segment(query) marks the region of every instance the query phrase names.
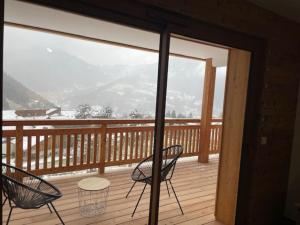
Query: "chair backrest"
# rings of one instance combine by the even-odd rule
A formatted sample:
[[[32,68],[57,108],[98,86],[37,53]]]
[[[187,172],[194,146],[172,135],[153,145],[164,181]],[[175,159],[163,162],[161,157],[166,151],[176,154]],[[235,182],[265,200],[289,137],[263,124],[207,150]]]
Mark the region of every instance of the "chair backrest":
[[[173,175],[176,163],[178,159],[183,152],[183,149],[181,145],[175,145],[162,149],[162,156],[163,160],[162,162],[161,177],[161,181],[163,181],[166,179],[171,179]],[[136,181],[141,181],[150,184],[152,183],[152,174],[153,158],[153,154],[140,162],[135,168],[132,173],[132,179]]]
[[[7,195],[8,199],[14,202],[17,207],[26,208],[37,208],[43,205],[47,199],[51,199],[60,197],[61,195],[57,188],[40,178],[34,175],[16,167],[2,163],[2,175],[1,180],[2,178],[3,192]]]
[[[161,175],[161,180],[170,179],[172,178],[177,161],[183,152],[183,147],[180,145],[173,145],[162,150],[162,158],[163,156]]]

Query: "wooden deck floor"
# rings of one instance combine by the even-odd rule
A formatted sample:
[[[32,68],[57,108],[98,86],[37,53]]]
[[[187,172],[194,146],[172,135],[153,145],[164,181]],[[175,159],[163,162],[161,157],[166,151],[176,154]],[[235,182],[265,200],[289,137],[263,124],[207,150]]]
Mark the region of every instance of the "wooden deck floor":
[[[215,220],[214,215],[214,211],[218,162],[218,158],[213,157],[208,164],[204,164],[198,163],[196,159],[189,159],[178,162],[172,181],[177,194],[185,214],[181,216],[181,213],[176,202],[174,195],[168,196],[166,186],[162,183],[161,194],[159,224],[196,224],[194,225],[208,224]],[[67,225],[121,224],[147,224],[149,201],[149,188],[148,186],[138,208],[134,218],[131,218],[131,214],[142,190],[142,184],[137,184],[128,199],[125,199],[126,194],[133,183],[130,179],[130,175],[132,168],[119,171],[106,172],[103,176],[111,181],[111,186],[106,211],[104,214],[91,218],[82,217],[79,212],[77,190],[77,183],[83,176],[70,177],[62,179],[50,180],[59,188],[63,194],[62,198],[54,202],[54,204]],[[14,209],[10,223],[12,225],[23,224],[27,224],[35,225],[39,224],[46,225],[60,224],[58,219],[54,213],[50,214],[46,206],[37,210],[30,210]],[[8,213],[8,203],[3,207],[3,218],[5,223]]]

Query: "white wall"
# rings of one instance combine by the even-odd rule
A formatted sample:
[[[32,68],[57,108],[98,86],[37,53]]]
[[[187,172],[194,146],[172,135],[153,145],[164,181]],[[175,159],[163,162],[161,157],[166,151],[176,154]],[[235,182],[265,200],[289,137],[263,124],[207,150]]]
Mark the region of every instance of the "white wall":
[[[300,206],[300,88],[299,86],[298,102],[297,109],[297,113],[295,125],[295,131],[294,135],[293,148],[291,158],[291,162],[289,180],[288,193],[287,197],[286,204],[285,216],[295,221],[300,221],[300,211],[297,212],[297,211],[294,205],[298,203]]]

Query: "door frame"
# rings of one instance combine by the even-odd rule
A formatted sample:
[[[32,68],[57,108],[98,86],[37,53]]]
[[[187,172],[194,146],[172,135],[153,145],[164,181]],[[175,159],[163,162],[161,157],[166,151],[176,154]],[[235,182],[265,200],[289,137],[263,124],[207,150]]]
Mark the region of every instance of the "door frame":
[[[43,0],[24,0],[28,2],[79,14],[100,19],[105,20],[152,31],[162,34],[165,28],[168,27],[169,32],[212,43],[245,50],[250,51],[252,56],[251,59],[247,93],[246,107],[244,124],[242,148],[238,192],[236,215],[235,224],[241,224],[242,220],[247,214],[249,203],[248,199],[250,182],[247,178],[251,175],[252,171],[251,163],[254,159],[257,142],[259,115],[259,109],[263,86],[263,76],[265,65],[265,50],[266,48],[265,39],[249,35],[197,20],[193,18],[141,3],[130,5],[119,1],[117,8],[114,1],[108,2],[98,2],[98,7],[94,6],[93,1],[86,1],[85,3],[68,0],[63,1]],[[1,23],[2,23],[1,40],[3,44],[3,27],[4,13],[2,8]],[[159,198],[155,198],[156,204],[152,203],[152,207],[156,207],[158,211]],[[3,55],[1,55],[1,63],[3,63]],[[155,185],[157,192],[159,185]],[[158,217],[156,213],[156,222]]]
[[[165,118],[166,99],[167,91],[168,72],[170,40],[170,34],[167,27],[160,33],[159,55],[158,76],[157,82],[156,103],[155,125],[154,132],[154,140],[153,159],[152,178],[152,182],[150,196],[149,214],[148,223],[150,225],[154,225],[158,224],[160,191],[162,159],[162,152],[164,136]]]

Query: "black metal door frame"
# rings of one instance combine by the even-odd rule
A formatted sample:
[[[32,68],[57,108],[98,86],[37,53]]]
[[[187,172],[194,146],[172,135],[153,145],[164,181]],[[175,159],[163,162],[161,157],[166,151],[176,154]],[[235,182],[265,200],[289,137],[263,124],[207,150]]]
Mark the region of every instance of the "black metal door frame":
[[[2,116],[3,100],[3,47],[4,29],[4,1],[1,1],[0,4],[0,11],[1,9],[0,16],[1,29],[0,34],[0,46],[1,50],[0,55],[0,67],[2,71],[1,73],[0,82],[1,83],[0,90],[0,95],[1,101],[0,105],[1,109],[0,116],[2,122]],[[0,200],[1,205],[3,200],[2,189],[2,152],[3,154],[2,147],[2,143],[1,146],[1,157],[0,164],[1,170],[0,189],[1,191]],[[1,223],[3,220],[2,221],[3,214],[3,207],[1,207],[0,213]],[[2,128],[1,130],[1,138],[2,136]]]
[[[160,34],[159,56],[158,75],[157,85],[156,102],[156,106],[154,138],[154,143],[152,177],[152,182],[150,199],[149,214],[149,225],[156,225],[158,222],[159,209],[160,189],[161,172],[162,156],[161,149],[163,148],[165,116],[166,97],[167,91],[168,69],[169,52],[170,42],[170,34],[167,28],[167,26]]]

